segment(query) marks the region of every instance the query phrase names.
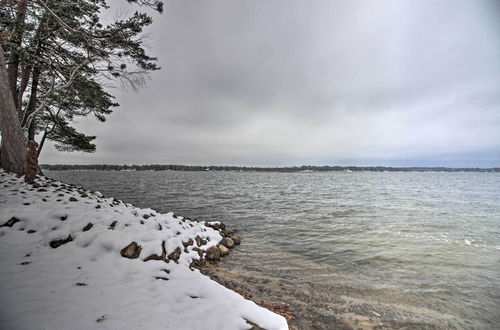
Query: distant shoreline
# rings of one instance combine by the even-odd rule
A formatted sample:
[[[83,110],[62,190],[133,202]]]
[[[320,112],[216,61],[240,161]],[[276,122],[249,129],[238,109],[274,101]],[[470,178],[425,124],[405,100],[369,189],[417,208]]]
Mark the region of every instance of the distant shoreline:
[[[151,165],[108,165],[104,164],[86,165],[82,165],[40,164],[41,170],[88,170],[111,171],[163,171],[167,170],[182,171],[227,171],[250,172],[349,172],[500,172],[500,167],[494,168],[464,168],[442,167],[396,167],[374,166],[304,166],[282,167],[261,167],[239,166],[201,166],[179,165],[161,165],[157,164]]]

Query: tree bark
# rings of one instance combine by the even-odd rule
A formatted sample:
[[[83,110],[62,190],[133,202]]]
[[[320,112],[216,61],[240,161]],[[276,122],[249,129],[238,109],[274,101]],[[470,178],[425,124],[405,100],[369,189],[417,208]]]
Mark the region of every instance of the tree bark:
[[[22,117],[23,112],[22,105],[23,96],[29,83],[29,82],[31,75],[31,66],[26,66],[28,67],[22,68],[21,72],[19,88],[17,91],[17,103],[16,105],[19,118],[23,118]]]
[[[39,158],[42,149],[44,145],[46,138],[48,134],[48,123],[45,128],[44,132],[40,141],[39,146],[37,151],[37,155]]]
[[[33,69],[33,72],[31,86],[31,92],[30,96],[26,110],[25,110],[22,118],[21,125],[22,127],[26,127],[27,121],[30,115],[34,112],[36,108],[37,98],[38,85],[40,72],[40,68],[38,66]]]
[[[0,45],[0,131],[2,136],[0,158],[0,166],[4,169],[23,175],[25,171],[26,141],[16,109],[9,83],[3,48]]]

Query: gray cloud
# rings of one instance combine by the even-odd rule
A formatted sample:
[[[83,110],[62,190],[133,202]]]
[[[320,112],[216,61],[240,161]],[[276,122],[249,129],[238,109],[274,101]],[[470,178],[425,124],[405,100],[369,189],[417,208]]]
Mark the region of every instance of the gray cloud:
[[[121,106],[105,125],[84,119],[78,125],[88,133],[98,135],[98,152],[91,155],[59,154],[48,148],[42,156],[41,162],[58,163],[145,163],[230,164],[234,154],[239,164],[258,165],[292,165],[330,163],[410,165],[496,166],[500,164],[500,33],[500,4],[496,1],[287,1],[178,0],[167,2],[166,15],[158,16],[150,32],[152,50],[160,59],[163,70],[154,74],[147,87],[138,93],[115,91]]]

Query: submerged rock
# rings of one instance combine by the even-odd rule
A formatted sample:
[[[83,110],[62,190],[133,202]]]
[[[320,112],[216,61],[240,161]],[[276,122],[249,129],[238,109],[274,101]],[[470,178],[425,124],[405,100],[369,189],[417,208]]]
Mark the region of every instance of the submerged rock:
[[[139,257],[140,253],[142,248],[135,242],[133,242],[131,243],[121,250],[121,254],[122,256],[130,259],[134,259]]]

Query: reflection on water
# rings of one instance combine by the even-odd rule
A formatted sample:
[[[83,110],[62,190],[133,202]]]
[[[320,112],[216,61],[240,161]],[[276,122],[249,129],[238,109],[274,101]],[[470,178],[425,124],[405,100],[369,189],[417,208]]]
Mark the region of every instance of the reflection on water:
[[[247,238],[241,247],[223,262],[225,267],[247,277],[246,281],[267,279],[271,283],[277,283],[272,294],[299,301],[314,300],[318,329],[333,321],[327,317],[342,314],[346,320],[353,314],[368,313],[367,317],[406,327],[412,325],[469,328],[495,328],[500,321],[500,176],[495,173],[248,173],[226,172],[123,172],[49,171],[47,175],[113,196],[143,207],[150,207],[164,212],[172,210],[185,215],[205,220],[221,220]],[[301,294],[290,295],[295,290]]]

